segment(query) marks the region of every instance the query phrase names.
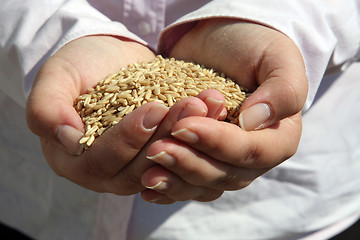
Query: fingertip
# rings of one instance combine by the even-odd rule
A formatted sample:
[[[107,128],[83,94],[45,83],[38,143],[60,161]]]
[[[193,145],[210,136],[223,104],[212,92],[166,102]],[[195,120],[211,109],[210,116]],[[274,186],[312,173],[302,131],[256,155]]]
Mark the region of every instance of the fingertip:
[[[217,90],[213,89],[208,89],[199,93],[197,97],[201,99],[207,106],[208,110],[207,117],[224,120],[226,117],[226,111],[225,106],[226,102],[225,98],[222,93]]]
[[[164,105],[165,104],[158,103],[154,103],[154,104],[146,113],[143,119],[142,123],[142,127],[143,127],[145,131],[151,131],[155,130],[160,123],[169,111],[169,108]]]
[[[150,189],[145,189],[145,190],[141,192],[141,196],[143,200],[149,203],[152,203],[165,205],[174,203],[175,201],[162,194]]]
[[[169,110],[170,109],[163,104],[154,102],[150,102],[141,106],[128,114],[124,117],[114,126],[108,129],[96,139],[94,143],[89,150],[93,149],[95,154],[101,156],[101,154],[108,154],[108,152],[113,152],[115,148],[117,153],[121,155],[121,158],[127,158],[140,150],[148,142],[167,115]],[[127,148],[129,151],[121,151],[122,148]]]
[[[228,113],[226,109],[224,107],[220,114],[218,118],[218,120],[221,120],[222,121],[226,119]]]
[[[186,104],[179,114],[177,120],[180,120],[186,117],[193,116],[206,116],[208,112],[207,109],[207,107],[203,105],[193,101],[186,103]]]
[[[148,189],[154,190],[159,192],[166,191],[169,187],[169,183],[168,183],[165,181],[162,180],[154,184],[146,185],[144,186]]]
[[[141,179],[141,183],[146,189],[141,192],[141,196],[143,200],[149,203],[164,204],[169,204],[174,202],[174,200],[173,200],[168,197],[164,195],[167,191],[169,189],[170,185],[167,179],[168,171],[163,168],[159,166],[154,166],[146,171],[143,175]]]
[[[248,131],[254,130],[258,130],[264,128],[267,122],[268,122],[272,115],[272,113],[271,109],[269,105],[265,103],[258,103],[242,111],[239,116],[239,124],[242,129]]]
[[[60,125],[57,130],[57,137],[60,142],[66,149],[70,154],[75,155],[80,155],[83,151],[83,147],[79,142],[79,141],[83,135],[83,132],[80,131],[71,126],[67,125],[63,124],[65,125]]]
[[[225,101],[225,98],[223,94],[219,91],[215,89],[207,89],[205,90],[204,90],[197,95],[197,98],[199,98],[203,100],[204,100],[209,97],[210,97],[219,101]]]
[[[204,101],[208,108],[208,112],[207,117],[213,118],[214,119],[218,119],[225,108],[225,100],[218,100],[214,98],[210,97],[207,97]]]

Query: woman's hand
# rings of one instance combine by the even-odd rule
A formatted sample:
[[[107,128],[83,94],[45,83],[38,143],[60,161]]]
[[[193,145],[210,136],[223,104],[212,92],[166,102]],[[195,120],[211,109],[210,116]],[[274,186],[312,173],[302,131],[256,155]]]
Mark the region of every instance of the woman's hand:
[[[172,129],[172,138],[164,139],[154,142],[149,148],[147,153],[150,159],[161,166],[151,167],[143,176],[142,181],[145,186],[151,186],[141,193],[145,200],[160,203],[171,203],[175,201],[193,199],[201,201],[208,201],[216,199],[226,190],[237,190],[246,186],[264,173],[292,156],[296,152],[301,134],[301,110],[305,102],[307,94],[307,79],[302,56],[297,47],[287,36],[271,28],[253,23],[249,23],[226,19],[202,20],[177,43],[170,55],[178,59],[192,60],[225,73],[240,84],[254,91],[241,108],[240,120],[241,128],[225,122],[209,118],[190,117],[182,119],[176,123]]]
[[[220,102],[214,98],[223,98],[221,94],[215,92],[213,100],[205,98],[206,93],[200,94],[198,98],[187,98],[176,103],[170,110],[163,105],[155,102],[147,103],[129,114],[116,125],[97,138],[91,147],[84,152],[79,143],[84,131],[82,121],[73,106],[74,99],[109,74],[115,72],[133,62],[148,61],[154,57],[153,53],[145,47],[137,43],[124,41],[111,37],[104,37],[94,36],[75,40],[62,48],[44,64],[37,77],[27,103],[27,118],[30,129],[40,137],[43,153],[51,168],[59,175],[89,189],[100,192],[109,192],[121,195],[129,195],[137,193],[145,189],[141,182],[141,178],[145,171],[154,166],[154,162],[146,159],[146,148],[153,142],[160,139],[170,137],[171,130],[177,121],[188,116],[195,116],[224,117],[224,103],[214,106]]]
[[[116,72],[134,62],[148,61],[155,57],[152,51],[138,43],[107,36],[91,36],[74,40],[63,47],[47,60],[38,74],[27,102],[27,119],[29,127],[34,133],[40,137],[43,153],[51,168],[59,175],[65,177],[78,184],[93,190],[127,194],[134,194],[125,190],[127,184],[120,185],[112,180],[139,152],[152,136],[156,128],[167,114],[168,110],[165,106],[155,103],[146,104],[130,114],[117,125],[98,138],[90,149],[84,152],[79,142],[84,130],[83,123],[73,106],[75,98],[94,85],[109,74]]]

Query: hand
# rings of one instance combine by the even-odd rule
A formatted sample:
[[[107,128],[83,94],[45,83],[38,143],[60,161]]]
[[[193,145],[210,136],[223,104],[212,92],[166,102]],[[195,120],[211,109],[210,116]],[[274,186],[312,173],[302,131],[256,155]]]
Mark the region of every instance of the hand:
[[[157,126],[168,113],[168,109],[162,105],[154,103],[147,104],[128,115],[123,121],[100,137],[89,150],[81,154],[82,148],[78,142],[84,131],[83,123],[73,107],[74,99],[109,74],[115,72],[133,62],[148,61],[155,56],[147,47],[137,43],[107,36],[92,36],[74,40],[63,47],[47,60],[38,74],[27,102],[27,120],[30,129],[40,137],[43,153],[51,168],[59,175],[65,177],[78,184],[93,190],[101,192],[127,192],[122,190],[123,186],[113,181],[114,176],[135,157],[155,132]]]
[[[110,73],[115,72],[133,62],[148,61],[155,55],[145,47],[137,43],[124,41],[110,37],[87,37],[72,41],[65,46],[46,62],[37,76],[27,103],[27,118],[30,129],[40,137],[43,153],[51,168],[59,175],[89,189],[100,192],[109,192],[121,195],[131,195],[146,189],[141,183],[141,177],[149,167],[154,166],[154,162],[145,158],[147,144],[164,137],[169,137],[174,123],[180,119],[189,116],[211,116],[224,115],[224,104],[214,107],[208,99],[200,98],[188,98],[178,102],[168,112],[168,108],[161,104],[153,102],[144,105],[129,114],[115,126],[96,139],[91,147],[83,153],[79,141],[83,134],[83,123],[73,107],[74,99]],[[208,112],[207,104],[213,110]]]
[[[289,158],[296,152],[301,134],[301,110],[307,97],[307,79],[302,56],[297,47],[287,36],[273,29],[258,24],[241,22],[236,20],[218,19],[201,21],[177,43],[170,54],[178,59],[192,60],[225,73],[240,84],[254,91],[241,108],[241,128],[228,123],[208,118],[190,117],[182,119],[175,124],[172,130],[173,139],[164,139],[157,141],[150,146],[147,153],[154,162],[160,165],[150,168],[143,176],[142,181],[144,185],[153,187],[142,192],[142,197],[148,201],[156,200],[157,203],[171,203],[175,201],[193,199],[201,201],[210,201],[221,195],[207,194],[213,192],[203,189],[211,189],[219,191],[230,190],[237,190],[245,187],[265,172]]]

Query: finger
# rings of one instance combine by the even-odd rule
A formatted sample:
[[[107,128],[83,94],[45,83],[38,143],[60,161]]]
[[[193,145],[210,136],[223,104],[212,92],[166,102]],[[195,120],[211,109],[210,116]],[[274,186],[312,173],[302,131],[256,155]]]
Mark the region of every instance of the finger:
[[[253,91],[252,95],[245,101],[241,108],[240,121],[241,127],[246,130],[252,130],[264,128],[299,112],[302,108],[306,100],[308,84],[303,58],[295,43],[281,32],[262,25],[240,21],[236,19],[224,19],[220,18],[201,21],[185,35],[181,39],[174,47],[170,55],[178,59],[191,60],[225,73],[241,85]]]
[[[162,205],[175,203],[176,201],[170,198],[169,198],[165,195],[158,192],[154,190],[148,189],[146,189],[142,191],[141,194],[142,199],[146,201],[146,202],[160,204]]]
[[[46,148],[44,148],[44,154],[49,163],[58,175],[65,177],[81,185],[97,191],[109,191],[103,185],[103,183],[118,173],[118,171],[130,162],[138,153],[155,132],[157,127],[161,122],[168,112],[168,108],[164,105],[156,102],[151,102],[140,107],[129,114],[125,117],[116,125],[105,132],[95,140],[92,146],[79,156],[71,156],[63,149],[52,142],[46,141]]]
[[[207,116],[208,117],[216,119],[223,120],[226,118],[225,99],[225,98],[222,93],[216,90],[212,89],[208,89],[201,92],[196,96],[201,99],[207,106],[208,111]]]
[[[251,183],[256,178],[268,170],[266,169],[253,169],[238,167],[210,157],[205,154],[195,150],[188,146],[171,139],[165,139],[154,142],[148,150],[148,158],[170,171],[172,173],[177,175],[181,181],[184,181],[193,187],[192,191],[197,190],[197,193],[184,190],[178,193],[181,197],[183,193],[187,198],[189,194],[193,196],[200,195],[212,198],[216,192],[210,191],[208,189],[216,190],[237,190],[245,187]],[[167,182],[161,174],[157,175],[152,172],[153,176],[153,179],[148,178],[147,180],[153,183],[157,183],[161,181]],[[177,184],[181,187],[180,180],[176,180]],[[209,189],[200,188],[196,189],[195,186],[208,188]],[[167,175],[165,179],[170,178]],[[203,192],[207,189],[206,193]]]
[[[264,128],[273,124],[285,118],[293,115],[299,112],[304,105],[307,95],[308,83],[306,75],[304,63],[300,52],[293,42],[286,38],[273,42],[265,49],[261,60],[256,71],[259,86],[244,103],[241,108],[241,112],[239,117],[240,125],[244,130],[256,130]]]
[[[226,109],[224,108],[221,112],[218,118],[218,120],[223,121],[226,119],[227,115],[228,114]]]
[[[88,168],[90,166],[94,172],[93,175],[103,177],[111,178],[113,176],[133,159],[145,145],[155,132],[157,128],[166,116],[169,110],[165,105],[154,102],[150,102],[130,113],[125,117],[116,125],[108,130],[94,141],[93,145],[89,149],[84,152],[84,162],[80,164]]]
[[[83,134],[83,130],[84,126],[82,120],[73,107],[73,101],[78,94],[76,85],[75,83],[80,79],[74,79],[71,74],[72,70],[67,71],[59,67],[61,63],[54,60],[44,65],[38,76],[28,99],[26,108],[27,116],[27,122],[30,129],[37,135],[43,138],[57,143],[66,147],[69,153],[76,155],[80,154],[82,149],[78,141]]]
[[[136,158],[123,168],[116,173],[118,174],[115,175],[106,182],[106,188],[110,191],[121,195],[131,193],[136,193],[140,191],[144,190],[144,188],[141,184],[141,177],[145,171],[149,168],[155,164],[146,158],[146,151],[141,151],[136,157]],[[173,126],[179,119],[185,118],[189,116],[198,116],[203,117],[207,115],[207,108],[205,104],[199,99],[194,97],[189,97],[184,99],[183,99],[170,108],[169,112],[165,118],[157,129],[155,133],[144,147],[144,150],[152,142],[162,138],[167,138],[171,137],[170,133]]]
[[[142,181],[143,185],[147,187],[148,190],[152,190],[160,193],[155,198],[155,194],[150,191],[143,191],[142,196],[144,200],[149,199],[150,195],[156,199],[156,201],[160,200],[164,196],[169,199],[176,201],[185,201],[189,200],[206,201],[210,201],[214,200],[218,198],[222,195],[223,191],[217,190],[189,184],[171,172],[160,166],[154,166],[146,171],[142,177]]]
[[[254,168],[265,168],[272,167],[291,157],[297,150],[301,134],[301,116],[300,113],[280,121],[278,125],[257,131],[247,132],[235,125],[229,123],[217,121],[209,118],[202,119],[195,117],[191,117],[183,119],[175,124],[173,129],[172,136],[199,151],[204,153],[213,158],[239,167]]]
[[[149,49],[135,42],[122,41],[114,37],[104,36],[91,36],[74,40],[63,47],[47,60],[37,75],[27,102],[27,120],[29,128],[37,135],[50,141],[56,142],[64,147],[67,151],[73,155],[79,154],[82,150],[81,146],[78,141],[83,132],[83,123],[73,107],[73,103],[76,98],[109,74],[127,66],[129,63],[142,61],[151,59],[155,56]]]

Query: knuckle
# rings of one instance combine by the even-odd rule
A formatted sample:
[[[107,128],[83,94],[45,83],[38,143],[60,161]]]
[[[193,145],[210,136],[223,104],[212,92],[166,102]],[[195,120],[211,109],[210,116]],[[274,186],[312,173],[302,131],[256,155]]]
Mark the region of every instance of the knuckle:
[[[108,180],[107,185],[108,191],[118,195],[132,195],[137,193],[143,190],[144,188],[141,183],[141,180],[131,171],[126,171],[120,176],[116,176]]]
[[[111,173],[106,170],[98,161],[96,161],[92,158],[86,158],[85,163],[85,169],[88,174],[96,178],[102,179],[107,178],[112,175],[111,174]]]
[[[284,116],[280,116],[283,117],[287,117],[293,115],[297,113],[302,109],[305,102],[306,96],[303,96],[302,92],[299,91],[300,88],[297,83],[295,83],[289,84],[285,82],[280,85],[284,97],[282,99],[280,105],[281,103],[282,108],[281,113],[282,111]]]
[[[214,180],[211,186],[211,188],[219,190],[225,190],[229,191],[238,190],[246,187],[254,181],[260,174],[258,174],[259,171],[262,172],[262,170],[256,169],[238,167],[230,165],[228,165],[224,170],[223,175]]]
[[[288,103],[289,111],[293,114],[294,114],[300,111],[302,107],[301,103],[300,105],[301,100],[299,98],[298,91],[294,88],[296,87],[290,84],[287,84],[286,86],[285,84],[286,90],[288,93],[288,100],[287,98],[289,105]]]
[[[239,190],[248,186],[252,181],[253,180],[246,180],[238,179],[240,178],[233,176],[229,175],[221,179],[217,182],[216,189],[221,189],[229,191],[238,190]]]
[[[222,176],[217,178],[212,184],[214,189],[221,190],[237,190],[242,188],[248,185],[248,181],[244,181],[240,171],[238,171],[238,168],[233,166],[228,166],[226,170]]]
[[[277,156],[279,155],[279,152],[275,152],[272,154],[265,152],[264,148],[260,147],[256,144],[251,143],[253,144],[250,144],[248,149],[245,153],[244,157],[241,161],[241,165],[240,163],[239,166],[247,168],[250,170],[254,170],[259,169],[272,167],[273,166],[279,162],[279,160]]]
[[[197,169],[189,168],[189,169],[182,171],[179,173],[179,177],[180,175],[182,179],[186,179],[189,183],[201,183],[203,181],[201,177],[201,175],[199,175],[199,171]]]
[[[207,189],[199,196],[193,199],[193,200],[201,202],[207,202],[215,200],[222,196],[222,194],[225,192],[222,190]]]
[[[114,139],[118,139],[122,144],[126,146],[127,149],[140,149],[144,146],[144,141],[146,141],[146,138],[144,138],[144,133],[138,131],[139,127],[138,125],[132,126],[130,126],[126,124],[121,124],[118,132],[116,138],[112,138],[112,140]]]
[[[226,141],[207,141],[206,144],[206,154],[209,156],[218,156],[224,152],[224,149],[228,149],[228,142]],[[216,133],[211,135],[215,136]]]
[[[233,185],[235,184],[237,177],[234,175],[227,172],[222,176],[215,180],[214,184],[214,188],[217,189],[225,189],[223,190],[233,189],[234,187]]]

